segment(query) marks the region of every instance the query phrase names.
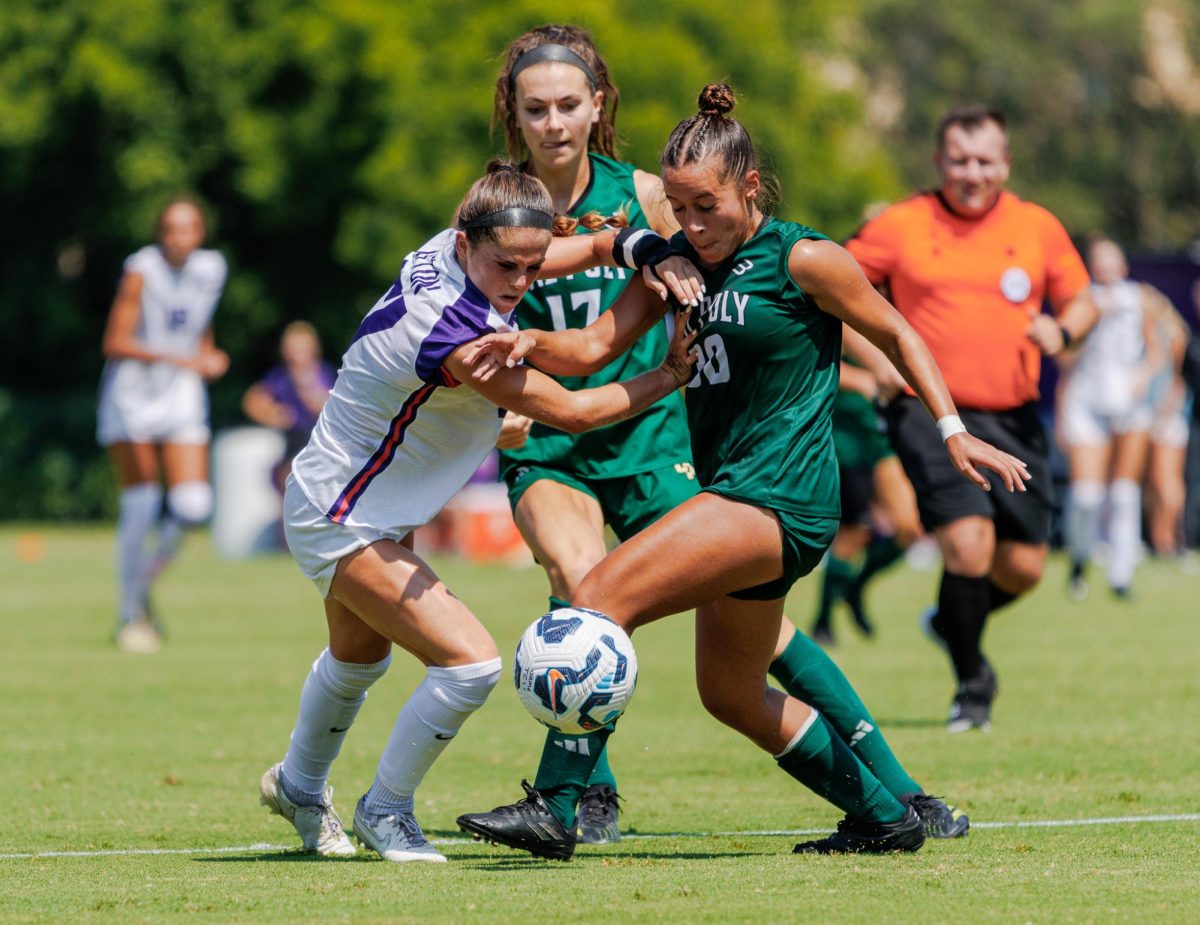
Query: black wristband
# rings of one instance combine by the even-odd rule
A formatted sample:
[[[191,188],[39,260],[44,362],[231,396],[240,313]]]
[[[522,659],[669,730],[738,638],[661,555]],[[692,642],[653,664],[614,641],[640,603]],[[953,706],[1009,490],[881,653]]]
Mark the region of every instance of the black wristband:
[[[1058,325],[1062,339],[1062,349],[1068,348],[1072,342],[1072,336],[1067,328],[1060,323]]]
[[[671,256],[673,252],[668,242],[653,231],[626,227],[620,230],[615,237],[613,247],[613,259],[619,266],[639,270],[646,266],[654,266]]]

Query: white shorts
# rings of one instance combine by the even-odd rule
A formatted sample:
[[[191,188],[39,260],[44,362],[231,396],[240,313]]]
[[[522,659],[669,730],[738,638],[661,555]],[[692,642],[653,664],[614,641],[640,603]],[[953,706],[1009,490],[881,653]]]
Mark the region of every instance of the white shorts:
[[[283,513],[286,540],[289,549],[301,570],[315,584],[323,599],[328,596],[338,562],[351,553],[384,538],[399,542],[406,536],[360,526],[350,526],[332,521],[311,501],[290,474],[285,486]]]
[[[123,360],[107,364],[102,382],[98,407],[97,440],[102,447],[124,442],[136,443],[207,444],[210,439],[207,393],[202,380],[195,372],[170,364]]]
[[[1149,430],[1152,418],[1151,408],[1145,402],[1139,402],[1116,413],[1097,410],[1088,399],[1075,390],[1066,389],[1058,409],[1058,433],[1065,446],[1106,445],[1114,436]]]

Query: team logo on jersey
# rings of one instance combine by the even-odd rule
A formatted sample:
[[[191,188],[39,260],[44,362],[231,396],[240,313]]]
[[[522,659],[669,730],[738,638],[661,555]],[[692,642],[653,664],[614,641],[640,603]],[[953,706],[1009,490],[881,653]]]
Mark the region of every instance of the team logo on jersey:
[[[741,259],[731,270],[732,273],[736,275],[743,275],[751,269],[752,269],[754,265],[753,261],[746,259]]]
[[[1005,271],[1000,278],[1000,288],[1002,293],[1010,302],[1018,304],[1023,302],[1030,296],[1032,289],[1032,282],[1027,272],[1019,267],[1012,267]]]

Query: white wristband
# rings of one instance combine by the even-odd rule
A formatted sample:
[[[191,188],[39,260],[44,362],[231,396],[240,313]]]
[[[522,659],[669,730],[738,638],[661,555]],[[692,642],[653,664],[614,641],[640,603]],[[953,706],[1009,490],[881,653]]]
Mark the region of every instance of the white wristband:
[[[958,415],[947,415],[938,419],[935,423],[944,443],[950,437],[959,433],[965,433],[966,429],[961,419]]]

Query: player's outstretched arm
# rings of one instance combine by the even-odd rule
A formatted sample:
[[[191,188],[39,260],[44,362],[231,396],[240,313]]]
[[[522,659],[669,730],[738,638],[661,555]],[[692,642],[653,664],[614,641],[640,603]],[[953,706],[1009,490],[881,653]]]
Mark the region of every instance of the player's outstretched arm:
[[[513,368],[524,359],[553,376],[588,375],[601,369],[631,346],[662,318],[668,305],[638,280],[633,280],[625,289],[611,307],[585,328],[550,332],[534,329],[487,335],[464,346],[463,361],[471,370],[470,377],[476,381],[485,381],[501,368]]]
[[[687,333],[681,313],[666,356],[660,366],[631,379],[591,389],[570,391],[548,376],[528,366],[498,368],[486,381],[472,378],[472,367],[465,357],[477,354],[479,341],[464,344],[452,353],[445,364],[450,374],[501,407],[570,433],[576,433],[608,425],[638,414],[650,405],[683,386],[693,375],[696,358],[690,351],[696,335]]]
[[[957,469],[982,489],[989,490],[989,482],[978,470],[979,465],[999,473],[1009,491],[1025,491],[1024,483],[1030,476],[1023,462],[966,433],[937,364],[923,341],[898,311],[871,286],[854,259],[846,250],[831,241],[804,240],[796,243],[789,257],[789,270],[796,283],[813,297],[819,306],[861,334],[887,357],[937,421],[948,453]]]

